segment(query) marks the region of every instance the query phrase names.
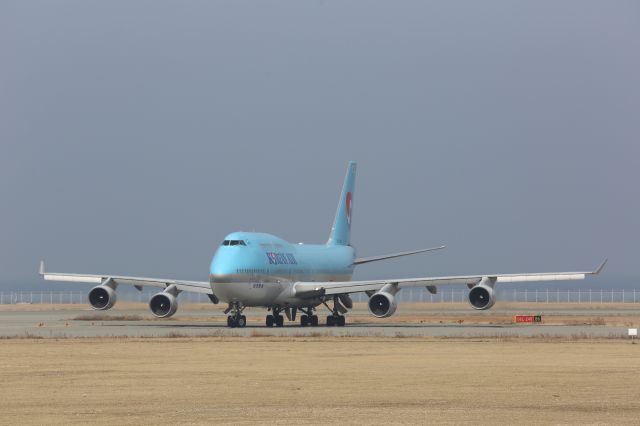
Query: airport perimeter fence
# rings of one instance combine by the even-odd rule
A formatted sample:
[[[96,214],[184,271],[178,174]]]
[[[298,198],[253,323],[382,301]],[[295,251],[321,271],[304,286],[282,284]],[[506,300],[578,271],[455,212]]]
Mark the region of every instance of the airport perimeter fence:
[[[498,301],[534,303],[582,303],[586,304],[621,303],[640,303],[640,289],[625,289],[621,290],[603,289],[598,290],[594,289],[572,290],[562,289],[523,290],[500,289],[496,291]],[[5,291],[0,293],[0,304],[88,304],[87,291]],[[407,288],[397,294],[399,302],[428,303],[467,303],[468,290],[440,290],[434,295],[422,288]],[[143,289],[143,291],[118,291],[117,296],[119,301],[147,303],[153,294],[157,293],[158,289]],[[195,293],[181,293],[178,300],[182,303],[210,303],[207,295]],[[367,298],[366,294],[359,293],[352,296],[354,302],[365,302]]]

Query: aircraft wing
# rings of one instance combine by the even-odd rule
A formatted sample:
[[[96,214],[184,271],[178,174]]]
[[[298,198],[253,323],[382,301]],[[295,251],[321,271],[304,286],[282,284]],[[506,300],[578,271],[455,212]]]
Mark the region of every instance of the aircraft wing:
[[[173,285],[180,291],[200,293],[213,295],[211,287],[208,282],[153,278],[120,276],[112,275],[97,275],[69,273],[56,273],[46,272],[44,262],[41,260],[39,273],[45,280],[52,281],[77,282],[99,285],[109,282],[112,282],[118,285],[121,284],[131,285],[135,287],[139,290],[144,286],[158,287],[163,289]]]
[[[294,284],[294,294],[300,297],[315,297],[325,295],[330,295],[371,291],[377,291],[388,284],[395,284],[399,289],[407,287],[436,286],[440,285],[463,284],[470,286],[476,285],[484,278],[488,278],[494,283],[507,283],[574,280],[583,280],[589,275],[598,275],[607,263],[606,259],[598,268],[592,271],[512,274],[492,274],[461,276],[427,277],[402,279],[392,279],[361,281],[329,282],[298,282]]]

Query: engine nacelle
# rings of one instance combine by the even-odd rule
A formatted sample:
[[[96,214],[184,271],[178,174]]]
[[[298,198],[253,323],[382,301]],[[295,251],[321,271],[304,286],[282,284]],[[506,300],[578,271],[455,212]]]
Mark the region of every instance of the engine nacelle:
[[[397,302],[395,296],[389,293],[383,291],[379,291],[371,296],[368,302],[368,306],[370,311],[375,317],[380,318],[385,318],[390,316],[394,314],[396,310],[397,306]]]
[[[149,304],[150,309],[154,316],[161,318],[166,318],[171,316],[175,314],[178,308],[178,304],[176,296],[169,292],[165,292],[158,293],[151,297]]]
[[[469,302],[474,309],[481,310],[485,310],[490,308],[494,305],[496,300],[495,291],[492,287],[481,282],[481,283],[473,287],[470,291],[468,296]]]
[[[93,309],[98,310],[107,310],[113,307],[117,299],[115,290],[111,287],[106,285],[100,285],[93,288],[89,291],[88,298],[89,302]]]

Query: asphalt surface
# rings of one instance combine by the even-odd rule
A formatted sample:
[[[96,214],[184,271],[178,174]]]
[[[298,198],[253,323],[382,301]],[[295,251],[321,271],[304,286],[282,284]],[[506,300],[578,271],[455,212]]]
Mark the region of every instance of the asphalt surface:
[[[112,337],[116,336],[137,337],[205,336],[315,336],[320,335],[378,337],[399,337],[422,336],[447,337],[494,337],[527,336],[592,337],[621,337],[627,335],[628,326],[587,325],[511,324],[474,324],[473,318],[477,319],[486,313],[465,309],[427,310],[409,309],[398,315],[377,323],[367,323],[368,313],[364,310],[354,310],[347,318],[347,327],[328,327],[324,325],[324,316],[320,316],[320,327],[300,327],[297,322],[286,321],[283,328],[268,328],[264,326],[265,310],[246,311],[248,322],[246,328],[227,328],[226,317],[219,311],[198,310],[179,312],[175,319],[156,319],[145,309],[124,309],[102,313],[80,305],[61,310],[0,310],[0,337],[27,337],[31,336],[52,337]],[[595,312],[592,308],[564,310],[542,305],[534,313],[545,315],[567,315],[592,318],[596,315],[619,315],[621,311],[614,309],[599,309]],[[460,323],[450,321],[446,323],[406,323],[402,319],[415,314],[424,316],[459,315],[464,321]],[[629,309],[624,309],[624,315],[634,315],[639,319],[633,327],[640,326],[640,306],[635,305]],[[493,309],[489,312],[505,315],[529,314],[521,310]]]

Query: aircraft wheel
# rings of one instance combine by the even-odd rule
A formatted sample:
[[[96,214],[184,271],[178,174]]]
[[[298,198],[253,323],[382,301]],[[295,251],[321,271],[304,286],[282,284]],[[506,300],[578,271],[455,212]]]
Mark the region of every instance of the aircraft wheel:
[[[339,316],[337,319],[337,325],[343,327],[341,326],[345,326],[346,321],[345,316]]]
[[[309,317],[306,315],[301,315],[300,318],[300,324],[303,328],[304,327],[309,325]]]
[[[227,319],[227,326],[233,328],[235,328],[237,325],[235,318],[231,316],[228,316]]]
[[[309,317],[309,319],[310,325],[315,327],[318,326],[319,320],[318,322],[318,317],[317,315],[313,315]]]
[[[330,327],[330,326],[334,326],[334,318],[331,314],[330,316],[327,316],[326,323],[326,325]]]
[[[276,325],[278,327],[283,327],[284,323],[284,319],[282,315],[279,315],[275,317]]]
[[[273,315],[267,315],[266,318],[266,326],[268,327],[272,327],[274,324],[275,320]]]
[[[237,322],[237,326],[242,328],[246,326],[246,316],[242,315],[238,317]]]

